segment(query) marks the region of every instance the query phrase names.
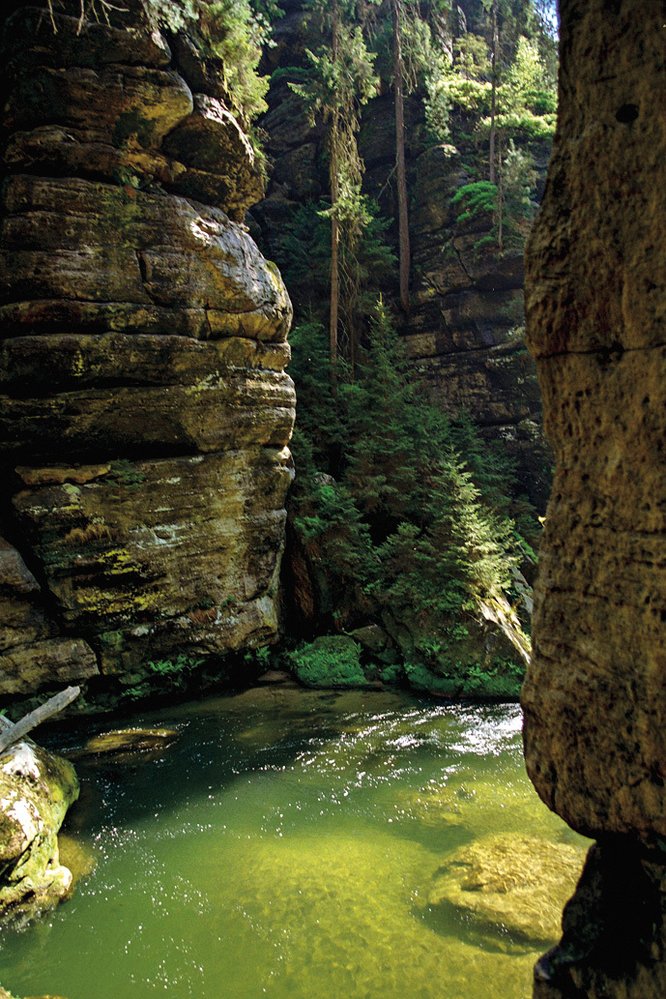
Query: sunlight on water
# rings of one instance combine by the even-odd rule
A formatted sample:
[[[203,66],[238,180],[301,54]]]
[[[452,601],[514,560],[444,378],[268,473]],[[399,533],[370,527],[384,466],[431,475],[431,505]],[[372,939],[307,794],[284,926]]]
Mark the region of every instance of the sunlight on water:
[[[454,906],[435,912],[427,902],[433,877],[454,850],[490,833],[525,834],[582,849],[585,844],[540,804],[524,774],[520,749],[520,716],[517,707],[444,707],[394,693],[325,693],[282,688],[267,688],[150,715],[134,723],[178,728],[179,740],[160,751],[116,758],[91,756],[77,761],[84,791],[71,816],[70,829],[96,853],[97,865],[68,904],[21,933],[5,933],[0,944],[0,982],[18,995],[49,993],[72,999],[146,999],[158,995],[198,999],[273,997],[277,999],[528,999],[533,961],[548,943],[514,938],[506,928],[481,932]]]

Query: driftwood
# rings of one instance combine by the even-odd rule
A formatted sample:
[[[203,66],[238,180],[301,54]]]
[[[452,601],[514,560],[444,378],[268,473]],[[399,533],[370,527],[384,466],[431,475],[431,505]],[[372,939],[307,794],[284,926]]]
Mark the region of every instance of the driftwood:
[[[0,753],[20,739],[37,726],[61,711],[75,700],[80,693],[80,686],[70,686],[52,697],[34,710],[24,716],[17,723],[12,723],[4,718],[0,718]]]

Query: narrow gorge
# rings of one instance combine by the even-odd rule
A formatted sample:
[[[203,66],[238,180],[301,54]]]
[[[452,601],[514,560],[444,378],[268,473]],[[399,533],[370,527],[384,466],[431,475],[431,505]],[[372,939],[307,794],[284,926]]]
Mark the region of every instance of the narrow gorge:
[[[339,0],[11,0],[3,16],[0,228],[0,984],[0,999],[149,999],[157,990],[179,999],[270,995],[275,999],[353,998],[542,999],[661,999],[666,992],[666,809],[664,345],[665,124],[663,119],[665,0]],[[56,722],[12,739],[12,723],[70,684],[81,689]]]

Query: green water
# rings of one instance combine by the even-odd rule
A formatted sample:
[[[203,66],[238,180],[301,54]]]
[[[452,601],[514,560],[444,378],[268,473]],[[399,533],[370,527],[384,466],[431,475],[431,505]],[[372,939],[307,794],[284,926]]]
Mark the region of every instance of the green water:
[[[0,983],[20,996],[47,993],[73,999],[147,999],[164,994],[175,999],[232,997],[288,999],[526,999],[531,993],[531,968],[537,953],[515,942],[477,935],[455,912],[433,915],[425,901],[432,877],[449,852],[488,832],[515,831],[573,844],[578,840],[539,802],[524,774],[520,749],[520,716],[517,707],[454,707],[433,705],[396,693],[326,693],[281,688],[266,688],[135,718],[131,724],[169,725],[179,729],[179,740],[157,754],[136,754],[124,763],[98,757],[77,762],[84,790],[70,821],[97,856],[96,870],[81,881],[74,899],[22,932],[5,932],[0,943]]]

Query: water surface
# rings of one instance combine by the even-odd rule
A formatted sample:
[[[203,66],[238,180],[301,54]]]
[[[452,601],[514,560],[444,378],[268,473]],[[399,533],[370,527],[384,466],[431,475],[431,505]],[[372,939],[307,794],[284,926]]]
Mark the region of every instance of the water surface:
[[[81,881],[74,899],[22,932],[5,932],[0,943],[0,983],[19,995],[47,993],[73,999],[149,999],[163,994],[178,999],[260,999],[529,999],[532,965],[539,951],[506,936],[479,935],[455,912],[432,912],[426,903],[431,878],[453,849],[491,832],[525,832],[556,842],[582,842],[540,803],[524,774],[520,743],[520,712],[516,706],[469,707],[435,705],[399,693],[319,692],[273,686],[134,718],[131,724],[166,725],[178,729],[177,742],[155,754],[135,754],[124,762],[96,756],[77,762],[83,797],[70,816],[77,835],[96,853],[97,869]]]

